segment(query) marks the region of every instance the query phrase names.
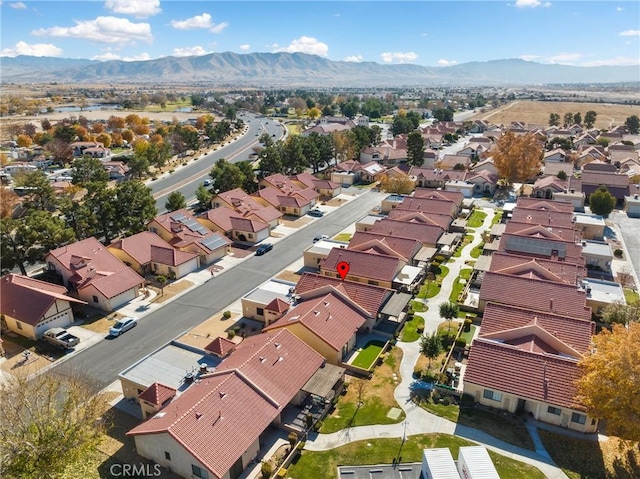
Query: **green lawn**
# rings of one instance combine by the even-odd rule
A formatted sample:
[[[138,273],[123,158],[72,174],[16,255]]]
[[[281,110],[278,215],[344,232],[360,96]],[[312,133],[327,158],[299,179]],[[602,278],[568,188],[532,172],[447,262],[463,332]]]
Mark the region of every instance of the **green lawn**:
[[[492,220],[492,226],[494,226],[499,223],[500,223],[501,220],[503,215],[503,210],[497,210]]]
[[[384,343],[377,341],[369,341],[362,350],[357,356],[352,363],[355,366],[365,369],[369,369],[372,365],[384,347]]]
[[[467,222],[467,226],[470,228],[476,228],[482,226],[483,223],[487,216],[487,214],[483,212],[478,210],[474,210],[471,216]]]
[[[468,234],[463,237],[462,243],[461,241],[460,245],[456,248],[456,250],[453,255],[455,257],[460,257],[462,252],[463,248],[473,241],[474,237],[473,235]]]
[[[459,279],[464,279],[468,281],[473,271],[474,270],[465,268],[460,270],[460,274],[456,280],[453,286],[449,299],[452,302],[457,302],[460,295],[466,284],[461,283]]]
[[[411,308],[416,312],[423,312],[427,311],[428,308],[423,302],[419,301],[411,301]]]
[[[470,344],[477,326],[473,325],[471,325],[469,331],[465,332],[463,331],[461,335],[460,334],[460,339],[464,339],[465,340],[467,345],[469,345]]]
[[[414,315],[410,321],[406,321],[401,332],[400,340],[404,342],[412,342],[418,340],[422,335],[416,331],[420,328],[424,329],[424,318],[418,315]]]
[[[623,289],[625,298],[627,304],[632,304],[640,300],[640,294],[639,294],[631,289],[627,288]]]
[[[476,258],[477,258],[481,255],[484,248],[484,242],[482,242],[475,247],[474,247],[470,253],[471,257]]]
[[[352,236],[352,234],[348,233],[341,233],[333,237],[334,240],[339,241],[347,242],[351,240]]]
[[[476,445],[474,443],[458,437],[444,434],[425,434],[421,435],[409,436],[403,444],[401,438],[394,438],[374,439],[356,442],[337,448],[321,452],[303,451],[296,461],[288,468],[287,475],[293,479],[334,479],[336,475],[336,469],[338,465],[391,464],[398,456],[402,456],[402,462],[421,462],[424,448],[449,448],[453,457],[457,459],[460,446]],[[544,478],[542,472],[534,467],[489,451],[500,477],[511,478],[533,479]]]
[[[416,297],[423,299],[427,298],[431,298],[437,295],[440,291],[439,285],[442,281],[448,274],[450,269],[445,266],[440,265],[441,273],[437,275],[435,280],[426,280],[422,285]]]

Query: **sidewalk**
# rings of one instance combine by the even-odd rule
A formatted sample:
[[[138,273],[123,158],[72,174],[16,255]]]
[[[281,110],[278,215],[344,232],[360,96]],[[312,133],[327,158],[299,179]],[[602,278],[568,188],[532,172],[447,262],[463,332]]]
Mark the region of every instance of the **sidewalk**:
[[[334,448],[355,441],[379,438],[403,437],[406,430],[406,435],[412,435],[430,433],[441,433],[459,436],[482,445],[505,456],[537,467],[549,478],[558,479],[568,477],[550,459],[537,434],[533,437],[536,451],[527,450],[501,441],[486,433],[466,426],[462,426],[428,412],[412,402],[410,396],[411,387],[414,382],[413,375],[414,366],[420,354],[420,340],[410,343],[398,342],[397,346],[403,350],[403,357],[400,366],[401,383],[397,387],[394,393],[395,399],[406,414],[406,420],[400,423],[389,425],[374,425],[349,428],[330,434],[311,434],[304,448],[311,451],[320,451]],[[440,302],[447,301],[460,270],[466,266],[465,261],[472,259],[470,251],[482,241],[482,233],[490,229],[494,211],[490,209],[482,209],[488,214],[481,228],[475,228],[473,241],[464,248],[459,258],[452,258],[446,263],[450,271],[443,281],[439,294],[428,302],[429,310],[423,313],[417,313],[425,319],[424,335],[433,333],[442,321],[439,315],[438,306]]]

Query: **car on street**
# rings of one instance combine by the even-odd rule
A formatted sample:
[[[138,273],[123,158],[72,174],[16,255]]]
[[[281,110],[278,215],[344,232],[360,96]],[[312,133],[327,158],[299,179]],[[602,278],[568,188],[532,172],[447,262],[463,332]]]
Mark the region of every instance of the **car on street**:
[[[269,243],[264,243],[259,246],[255,252],[256,256],[260,256],[265,254],[273,249],[273,244]]]
[[[322,217],[324,214],[325,213],[321,210],[317,208],[311,210],[307,213],[309,216],[318,217]]]
[[[314,243],[319,241],[324,240],[329,238],[329,236],[322,234],[318,235],[316,235],[313,240]]]
[[[203,186],[210,186],[212,184],[212,180],[210,179],[205,179],[203,183]]]
[[[131,317],[125,317],[116,321],[109,331],[110,336],[115,337],[119,336],[130,329],[134,328],[137,324],[139,318]]]

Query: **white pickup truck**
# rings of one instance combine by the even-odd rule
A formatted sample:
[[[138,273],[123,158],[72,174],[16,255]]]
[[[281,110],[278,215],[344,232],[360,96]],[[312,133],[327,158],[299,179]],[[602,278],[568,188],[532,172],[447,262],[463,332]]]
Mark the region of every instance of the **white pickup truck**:
[[[44,332],[42,339],[47,342],[59,348],[64,349],[70,349],[76,346],[81,341],[78,337],[73,335],[66,330],[58,327],[59,328],[52,328]]]

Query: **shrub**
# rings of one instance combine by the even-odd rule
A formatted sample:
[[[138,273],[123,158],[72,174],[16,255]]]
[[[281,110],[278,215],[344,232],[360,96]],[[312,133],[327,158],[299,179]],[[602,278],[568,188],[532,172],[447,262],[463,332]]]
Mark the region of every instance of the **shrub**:
[[[315,423],[314,429],[316,432],[320,430],[323,424],[323,421],[319,420]]]
[[[261,473],[263,478],[265,479],[270,477],[273,472],[273,467],[271,463],[269,462],[262,462],[261,469]]]
[[[472,320],[467,318],[464,322],[464,326],[463,331],[465,332],[469,332],[471,328],[471,326],[473,322]]]
[[[440,392],[436,390],[434,390],[431,397],[434,403],[436,403],[436,404],[440,402],[442,398],[442,396]]]
[[[171,174],[175,172],[175,169],[170,169],[169,172]]]
[[[433,260],[439,263],[444,263],[445,261],[445,257],[441,255],[436,255]]]
[[[466,346],[466,340],[463,338],[459,338],[455,340],[455,346],[461,348],[465,348]]]
[[[623,255],[623,250],[618,248],[614,250],[614,256],[618,258],[621,258]]]
[[[422,377],[422,370],[419,366],[415,366],[413,372],[413,376],[414,378],[419,379]]]
[[[419,326],[416,328],[416,332],[421,335],[423,334],[424,330],[424,326],[422,325],[423,326]]]
[[[298,435],[294,432],[293,431],[288,434],[288,440],[292,447],[298,440]]]
[[[231,316],[231,312],[227,310],[223,312],[223,318],[225,319],[229,319]]]
[[[443,405],[447,406],[451,404],[451,400],[449,396],[444,396],[441,402]]]
[[[440,267],[440,263],[436,262],[432,262],[430,266],[430,272],[431,272],[437,275],[437,274],[441,274],[442,271]]]
[[[228,338],[229,339],[233,339],[237,333],[232,329],[227,332]]]

